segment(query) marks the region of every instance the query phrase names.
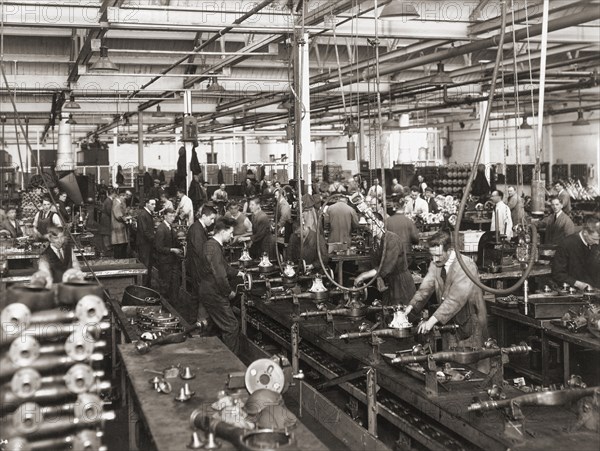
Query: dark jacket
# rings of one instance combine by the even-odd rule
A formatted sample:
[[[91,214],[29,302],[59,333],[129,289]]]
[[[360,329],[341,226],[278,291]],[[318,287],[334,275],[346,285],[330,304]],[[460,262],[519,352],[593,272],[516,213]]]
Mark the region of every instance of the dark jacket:
[[[103,202],[101,212],[99,232],[101,235],[105,235],[110,236],[111,234],[111,228],[112,228],[111,224],[112,208],[113,199],[111,197],[107,197]]]
[[[407,305],[416,291],[414,282],[408,268],[406,253],[404,244],[398,235],[388,230],[384,236],[383,241],[377,247],[372,259],[372,263],[375,268],[378,268],[383,258],[379,275],[387,283],[389,290],[389,295],[386,303],[389,305]],[[384,242],[385,240],[385,254],[383,254]]]
[[[235,277],[238,271],[232,268],[227,262],[225,258],[222,245],[212,237],[206,241],[204,248],[204,253],[207,265],[207,273],[200,282],[201,292],[206,291],[219,295],[226,298],[232,290],[229,280]]]
[[[154,227],[154,221],[152,215],[145,209],[147,208],[142,208],[139,213],[137,217],[137,226],[136,243],[138,246],[138,250],[140,246],[152,248],[154,241],[155,230]]]
[[[186,258],[191,277],[195,279],[199,284],[200,278],[208,272],[207,265],[204,253],[204,246],[208,238],[208,234],[204,226],[200,221],[195,221],[189,228],[187,234],[187,251]]]
[[[171,226],[170,230],[164,221],[158,226],[155,235],[155,242],[156,260],[161,264],[171,264],[175,265],[177,262],[177,257],[169,250],[176,247],[178,243],[175,232]]]
[[[575,225],[569,216],[564,211],[556,218],[554,213],[548,216],[541,221],[540,222],[541,225],[545,225],[545,229],[544,244],[559,245],[567,237],[575,233]]]
[[[275,258],[275,246],[273,234],[271,232],[271,224],[269,219],[265,213],[262,210],[253,215],[252,220],[253,232],[251,239],[252,245],[250,249],[251,256],[254,258],[259,258],[265,251],[270,258]]]
[[[72,247],[66,243],[63,248],[64,261],[59,258],[51,247],[50,245],[44,250],[40,256],[40,259],[45,259],[48,263],[54,283],[61,283],[65,272],[72,267]]]
[[[429,213],[437,213],[439,212],[439,208],[437,203],[434,197],[433,197],[426,199],[428,205],[429,211]]]
[[[564,239],[559,245],[552,262],[552,278],[559,284],[567,283],[572,286],[578,281],[589,284],[596,288],[600,288],[600,246],[597,245],[589,247],[583,243],[580,233],[575,233]]]
[[[201,187],[200,183],[195,180],[192,180],[189,187],[188,192],[188,196],[192,201],[194,207],[194,211],[197,211],[198,209],[206,200],[205,194]]]
[[[15,220],[16,227],[13,226],[9,220],[10,219],[6,219],[1,223],[0,224],[0,230],[5,230],[9,232],[11,238],[15,238],[23,236],[23,232],[20,225],[18,220]]]

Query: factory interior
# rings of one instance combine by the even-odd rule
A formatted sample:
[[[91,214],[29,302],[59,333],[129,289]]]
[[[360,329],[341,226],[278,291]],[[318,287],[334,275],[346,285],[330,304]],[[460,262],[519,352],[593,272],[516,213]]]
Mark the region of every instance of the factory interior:
[[[347,450],[351,451],[600,450],[600,0],[0,0],[0,451]]]

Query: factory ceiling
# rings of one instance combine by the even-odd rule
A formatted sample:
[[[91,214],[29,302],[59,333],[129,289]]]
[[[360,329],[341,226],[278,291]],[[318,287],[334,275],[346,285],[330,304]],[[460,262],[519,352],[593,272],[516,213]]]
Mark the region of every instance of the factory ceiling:
[[[340,135],[349,118],[372,118],[378,104],[386,118],[408,114],[414,125],[442,125],[472,117],[478,103],[486,97],[494,64],[501,21],[499,0],[441,1],[360,0],[318,1],[99,0],[31,1],[2,0],[2,43],[1,116],[6,119],[5,142],[15,142],[15,108],[30,130],[39,130],[46,139],[62,115],[73,114],[72,136],[75,142],[94,136],[109,137],[117,131],[137,138],[138,114],[143,114],[144,135],[158,141],[172,137],[184,114],[184,92],[191,92],[192,114],[198,118],[202,138],[240,134],[284,134],[287,123],[293,120],[294,109],[285,108],[296,99],[291,84],[294,76],[293,57],[297,45],[296,37],[305,35],[308,54],[312,136]],[[545,113],[578,110],[580,103],[585,116],[593,115],[600,105],[598,78],[600,43],[600,1],[554,0],[550,2],[547,42]],[[507,23],[496,110],[512,116],[531,116],[537,107],[543,30],[542,0],[507,0]],[[384,20],[380,15],[384,8],[396,2],[415,9],[419,17]],[[447,84],[435,77],[441,71],[451,78]],[[81,108],[69,108],[71,99]]]

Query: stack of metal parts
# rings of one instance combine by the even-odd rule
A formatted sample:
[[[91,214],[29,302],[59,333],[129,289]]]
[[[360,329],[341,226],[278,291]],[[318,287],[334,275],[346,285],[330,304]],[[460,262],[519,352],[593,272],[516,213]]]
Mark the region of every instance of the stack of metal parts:
[[[114,412],[105,410],[104,396],[111,387],[111,382],[104,380],[105,372],[99,369],[106,355],[107,342],[101,339],[103,331],[109,330],[110,324],[104,319],[108,312],[102,299],[94,295],[85,295],[77,303],[74,309],[59,308],[33,311],[24,303],[7,304],[0,313],[1,328],[0,333],[0,409],[3,445],[3,450],[41,450],[48,449],[99,450],[106,449],[101,440],[105,421],[114,419]]]
[[[141,338],[145,340],[153,340],[171,334],[182,332],[183,328],[178,317],[174,316],[169,312],[165,312],[159,307],[137,307],[135,316],[131,320],[131,324],[139,328]]]

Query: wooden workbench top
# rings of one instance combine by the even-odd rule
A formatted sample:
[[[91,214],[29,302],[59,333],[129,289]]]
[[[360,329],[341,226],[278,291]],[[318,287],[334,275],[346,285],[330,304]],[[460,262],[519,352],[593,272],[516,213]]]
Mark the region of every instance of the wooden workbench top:
[[[154,442],[156,449],[178,451],[185,450],[193,431],[189,421],[191,413],[198,408],[209,410],[212,403],[217,400],[217,393],[226,388],[227,377],[229,373],[245,371],[246,366],[216,337],[190,338],[184,343],[166,345],[152,349],[147,355],[140,355],[135,350],[134,344],[123,344],[118,346],[133,391],[132,395],[140,407],[140,412]],[[168,379],[173,389],[171,394],[160,394],[153,390],[148,380],[155,375],[147,370],[161,371],[171,365],[190,366],[196,377],[188,382],[192,390],[197,393],[186,403],[177,403],[174,399],[184,382],[181,378]],[[291,430],[295,437],[297,445],[296,449],[317,450],[328,449],[303,425],[299,423]],[[222,443],[221,450],[232,450],[236,448],[228,442],[219,439]]]

